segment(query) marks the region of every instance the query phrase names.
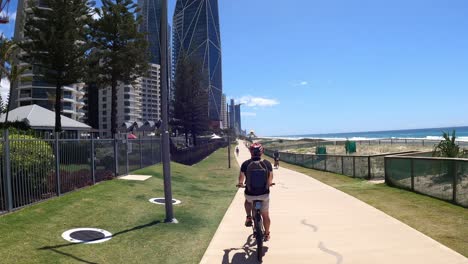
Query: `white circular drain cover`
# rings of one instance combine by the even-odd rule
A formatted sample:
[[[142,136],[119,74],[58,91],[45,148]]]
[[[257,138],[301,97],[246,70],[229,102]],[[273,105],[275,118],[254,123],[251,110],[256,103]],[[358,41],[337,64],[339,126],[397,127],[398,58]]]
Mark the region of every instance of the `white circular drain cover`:
[[[68,241],[74,243],[93,244],[106,242],[112,238],[112,234],[106,230],[93,228],[75,228],[77,229],[66,230],[62,235],[63,238]]]
[[[148,200],[151,202],[151,203],[164,205],[165,203],[165,198],[152,198]],[[176,199],[172,199],[172,203],[175,204],[180,204],[181,202],[181,201]]]

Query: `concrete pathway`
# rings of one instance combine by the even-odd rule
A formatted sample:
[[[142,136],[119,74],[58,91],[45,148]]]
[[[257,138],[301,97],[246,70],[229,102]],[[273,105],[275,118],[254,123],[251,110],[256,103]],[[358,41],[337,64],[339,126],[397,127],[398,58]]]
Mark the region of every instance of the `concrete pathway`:
[[[449,264],[468,264],[468,259],[434,240],[376,209],[342,192],[303,174],[283,168],[274,171],[274,181],[277,185],[271,188],[270,216],[272,221],[271,230],[271,240],[265,243],[264,263],[279,263],[283,264],[298,263],[342,264],[346,263],[367,264],[396,264],[400,263]],[[245,216],[243,190],[239,190],[224,217],[200,263],[205,264],[256,263],[256,248],[251,233],[252,229],[244,226]],[[249,158],[249,152],[241,142],[238,163]],[[233,189],[238,179],[233,179]]]

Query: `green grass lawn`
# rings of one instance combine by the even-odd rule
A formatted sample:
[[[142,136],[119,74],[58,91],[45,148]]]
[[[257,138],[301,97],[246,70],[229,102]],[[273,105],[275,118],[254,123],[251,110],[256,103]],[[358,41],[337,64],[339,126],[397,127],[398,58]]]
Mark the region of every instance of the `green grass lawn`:
[[[162,223],[165,217],[165,206],[148,203],[148,198],[163,197],[162,165],[158,165],[139,170],[133,173],[152,175],[153,177],[144,182],[117,180],[103,182],[97,185],[62,196],[0,217],[0,263],[198,263],[205,251],[236,191],[237,174],[239,169],[232,154],[231,169],[227,169],[227,149],[219,150],[195,166],[187,166],[171,163],[173,197],[182,201],[182,204],[174,206],[174,212],[179,224],[170,224]],[[104,229],[114,234],[111,240],[101,244],[71,244],[61,238],[62,231],[80,227],[91,227]]]
[[[281,162],[280,166],[306,174],[324,183],[355,197],[360,200],[376,208],[418,230],[423,233],[465,256],[468,257],[468,209],[440,200],[408,191],[390,187],[385,184],[373,184],[361,179],[356,179],[341,175],[314,170]]]

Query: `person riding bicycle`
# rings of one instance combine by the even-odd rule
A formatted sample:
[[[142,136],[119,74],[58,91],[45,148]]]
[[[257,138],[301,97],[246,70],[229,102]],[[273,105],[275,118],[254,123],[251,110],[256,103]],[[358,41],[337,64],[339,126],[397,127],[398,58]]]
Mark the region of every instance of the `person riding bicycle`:
[[[274,159],[274,166],[277,167],[279,166],[279,161],[280,155],[278,151],[279,150],[275,150],[274,155],[273,153]]]
[[[251,159],[244,161],[241,167],[240,174],[239,172],[238,186],[242,186],[246,183],[244,207],[247,215],[245,223],[247,227],[252,226],[252,209],[254,200],[259,200],[263,201],[262,204],[261,212],[263,220],[263,224],[265,229],[265,241],[270,240],[270,225],[271,221],[269,215],[269,195],[270,191],[269,188],[272,184],[273,178],[273,171],[271,163],[269,161],[260,159],[263,152],[263,146],[259,143],[253,143],[249,148],[251,155]]]

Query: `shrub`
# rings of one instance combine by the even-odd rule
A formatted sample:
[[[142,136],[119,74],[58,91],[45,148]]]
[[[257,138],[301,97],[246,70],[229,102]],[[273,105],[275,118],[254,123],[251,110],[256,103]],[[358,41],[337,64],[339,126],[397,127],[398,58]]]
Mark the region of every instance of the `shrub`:
[[[45,141],[36,138],[30,135],[19,134],[15,132],[9,135],[11,178],[13,186],[24,188],[28,188],[28,194],[17,194],[14,198],[14,203],[18,205],[24,205],[32,202],[38,199],[53,186],[48,185],[47,173],[54,170],[54,156],[52,147]],[[3,143],[0,149],[0,155],[3,157],[4,148]]]
[[[460,148],[458,144],[456,144],[456,141],[455,130],[452,131],[452,136],[450,137],[448,132],[443,132],[443,140],[438,143],[435,147],[433,152],[433,156],[438,157],[447,157],[454,158],[459,157],[460,153]]]

